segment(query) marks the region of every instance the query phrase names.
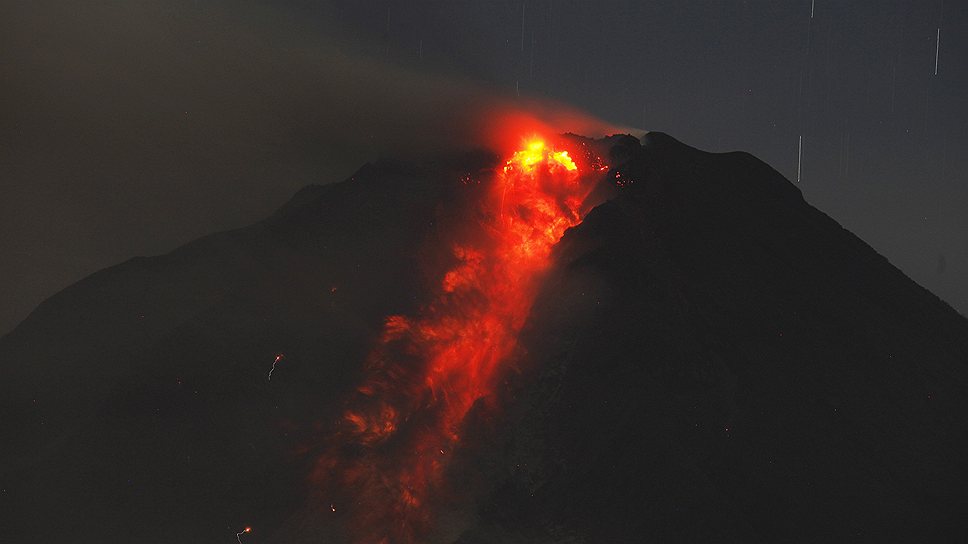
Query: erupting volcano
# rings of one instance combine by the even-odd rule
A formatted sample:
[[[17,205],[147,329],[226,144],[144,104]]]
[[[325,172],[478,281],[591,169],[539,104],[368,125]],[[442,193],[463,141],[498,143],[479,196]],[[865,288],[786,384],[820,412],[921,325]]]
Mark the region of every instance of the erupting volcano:
[[[871,248],[805,201],[796,186],[749,153],[704,153],[661,133],[593,139],[510,125],[493,141],[482,138],[419,160],[376,160],[342,182],[307,186],[269,218],[240,230],[209,236],[163,256],[135,259],[95,274],[50,299],[0,343],[0,536],[14,542],[144,542],[279,544],[552,544],[868,540],[953,541],[964,535],[968,445],[968,321],[901,273]]]
[[[580,169],[562,138],[553,143],[540,135],[522,139],[522,148],[507,159],[502,169],[480,180],[464,179],[468,185],[485,184],[473,212],[473,223],[460,231],[451,248],[455,264],[445,272],[431,301],[414,316],[389,316],[378,344],[366,362],[366,381],[359,386],[334,440],[334,447],[320,460],[318,476],[324,489],[335,487],[348,491],[342,495],[358,542],[412,543],[430,528],[434,492],[445,493],[444,475],[449,456],[459,442],[464,419],[474,404],[490,397],[517,345],[517,337],[528,316],[552,250],[567,229],[580,223],[585,212],[591,207],[588,197],[606,169],[599,160]],[[330,506],[338,511],[345,505],[339,501]]]

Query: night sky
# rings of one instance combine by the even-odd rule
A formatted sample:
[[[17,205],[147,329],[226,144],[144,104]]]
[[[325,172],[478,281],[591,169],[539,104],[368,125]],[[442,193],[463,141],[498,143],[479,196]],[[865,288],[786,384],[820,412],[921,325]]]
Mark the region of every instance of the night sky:
[[[251,2],[165,1],[76,3],[14,0],[0,4],[0,303],[0,334],[11,329],[45,298],[90,273],[137,255],[160,254],[207,233],[244,226],[269,214],[304,184],[340,181],[365,162],[386,154],[407,155],[444,146],[455,136],[446,129],[463,106],[490,96],[550,98],[569,103],[617,125],[667,132],[686,143],[710,151],[748,150],[797,183],[808,201],[857,234],[911,277],[968,314],[968,99],[968,4],[950,0],[684,2],[486,1],[397,2],[309,1]]]

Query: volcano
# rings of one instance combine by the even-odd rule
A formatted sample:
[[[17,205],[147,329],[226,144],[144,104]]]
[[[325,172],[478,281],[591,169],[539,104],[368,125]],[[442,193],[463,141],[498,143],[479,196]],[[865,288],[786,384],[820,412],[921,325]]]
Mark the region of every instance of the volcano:
[[[345,543],[617,543],[683,541],[956,540],[968,538],[968,395],[968,321],[822,212],[808,205],[795,185],[749,153],[703,153],[658,132],[641,138],[525,137],[520,150],[507,156],[484,150],[446,153],[419,161],[383,160],[366,165],[344,182],[306,187],[269,218],[243,229],[205,237],[163,256],[134,259],[94,274],[49,299],[0,342],[0,540],[14,542]]]

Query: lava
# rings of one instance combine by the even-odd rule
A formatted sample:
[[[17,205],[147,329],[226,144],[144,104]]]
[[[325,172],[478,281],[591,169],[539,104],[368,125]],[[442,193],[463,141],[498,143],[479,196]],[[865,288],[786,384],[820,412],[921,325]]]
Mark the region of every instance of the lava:
[[[415,316],[388,316],[381,336],[365,363],[365,378],[349,401],[330,448],[318,462],[317,477],[331,510],[349,511],[347,523],[357,542],[406,543],[417,541],[432,528],[432,505],[444,491],[444,476],[450,454],[458,446],[465,418],[476,403],[493,395],[505,365],[517,347],[517,338],[528,317],[544,271],[549,267],[552,249],[567,229],[581,223],[588,196],[601,175],[600,168],[591,167],[585,176],[568,150],[539,136],[526,138],[495,175],[478,205],[480,220],[451,245],[454,264],[443,275],[430,301]]]
[[[280,353],[275,356],[275,357],[268,372],[267,381],[271,381],[272,374],[276,368],[276,365],[284,358],[284,354]]]

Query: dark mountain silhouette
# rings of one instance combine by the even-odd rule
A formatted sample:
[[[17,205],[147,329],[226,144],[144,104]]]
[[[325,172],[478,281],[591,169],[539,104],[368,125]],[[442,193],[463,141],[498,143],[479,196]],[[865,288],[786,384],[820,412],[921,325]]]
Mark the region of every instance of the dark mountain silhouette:
[[[608,198],[562,239],[520,342],[522,354],[495,400],[473,410],[447,476],[462,492],[439,507],[430,543],[572,543],[698,541],[962,540],[968,537],[968,394],[968,321],[804,200],[794,185],[748,153],[703,153],[656,132],[641,141],[626,136],[584,142],[610,155]],[[499,164],[495,156],[482,152],[450,155],[418,164],[386,160],[368,165],[344,183],[306,187],[272,217],[244,229],[203,238],[164,256],[134,259],[92,275],[43,303],[0,343],[0,540],[15,542],[229,542],[248,524],[244,542],[315,543],[339,534],[340,514],[317,502],[309,477],[321,431],[339,414],[342,395],[360,382],[361,364],[387,316],[417,309],[446,256],[435,248],[463,213],[460,179]],[[267,373],[277,354],[283,354],[269,382]]]

